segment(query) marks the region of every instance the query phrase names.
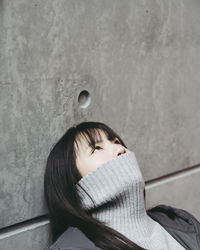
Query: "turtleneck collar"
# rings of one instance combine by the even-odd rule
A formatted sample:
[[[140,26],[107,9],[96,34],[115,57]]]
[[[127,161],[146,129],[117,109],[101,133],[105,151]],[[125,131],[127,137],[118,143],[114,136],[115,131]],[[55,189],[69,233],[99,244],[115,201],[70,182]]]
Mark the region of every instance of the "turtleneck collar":
[[[161,249],[160,242],[161,240],[165,244],[166,239],[162,238],[165,232],[172,242],[174,240],[161,226],[147,215],[145,207],[144,194],[145,183],[139,168],[134,152],[130,151],[106,162],[94,170],[90,172],[80,180],[76,186],[81,199],[82,205],[86,211],[87,211],[94,217],[108,226],[116,230],[127,237],[131,240],[144,248]],[[157,243],[154,234],[158,234],[159,239]],[[176,249],[184,249],[178,247]],[[152,242],[152,236],[154,239]]]

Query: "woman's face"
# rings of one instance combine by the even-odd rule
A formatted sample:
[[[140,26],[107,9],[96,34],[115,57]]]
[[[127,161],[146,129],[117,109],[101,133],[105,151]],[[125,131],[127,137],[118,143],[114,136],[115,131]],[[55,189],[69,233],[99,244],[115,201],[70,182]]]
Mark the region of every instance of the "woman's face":
[[[102,140],[102,141],[97,142],[94,149],[88,145],[88,143],[84,136],[79,136],[78,147],[78,151],[75,145],[75,147],[76,153],[77,151],[76,165],[82,177],[83,177],[95,169],[102,164],[106,162],[119,155],[129,152],[129,150],[122,145],[121,145],[119,140],[116,137],[113,141],[108,140],[105,134],[101,129],[100,132]]]

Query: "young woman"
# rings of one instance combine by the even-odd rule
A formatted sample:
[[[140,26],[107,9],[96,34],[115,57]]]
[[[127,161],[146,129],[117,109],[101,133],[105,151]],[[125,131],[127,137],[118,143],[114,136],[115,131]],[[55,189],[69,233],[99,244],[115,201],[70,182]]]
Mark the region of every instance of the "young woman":
[[[100,249],[115,250],[147,249],[156,250],[180,250],[187,249],[193,250],[200,249],[200,223],[190,214],[183,210],[163,205],[160,205],[150,210],[146,211],[145,206],[145,184],[138,165],[134,152],[128,149],[120,137],[111,128],[104,124],[99,122],[83,122],[76,126],[69,128],[53,148],[48,156],[44,182],[45,199],[47,204],[52,234],[52,244],[49,249],[54,250],[58,249],[67,250],[90,250]]]

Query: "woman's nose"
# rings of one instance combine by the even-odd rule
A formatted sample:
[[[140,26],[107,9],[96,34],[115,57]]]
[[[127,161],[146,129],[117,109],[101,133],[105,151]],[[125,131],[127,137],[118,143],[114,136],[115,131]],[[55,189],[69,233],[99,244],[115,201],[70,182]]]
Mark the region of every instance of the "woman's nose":
[[[117,149],[117,156],[118,156],[127,152],[127,149],[121,145],[119,145],[119,147]]]

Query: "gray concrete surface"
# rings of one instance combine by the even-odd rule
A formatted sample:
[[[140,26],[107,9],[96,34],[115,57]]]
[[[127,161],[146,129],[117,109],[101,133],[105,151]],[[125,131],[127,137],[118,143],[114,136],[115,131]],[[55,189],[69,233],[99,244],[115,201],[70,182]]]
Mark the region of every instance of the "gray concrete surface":
[[[200,176],[200,166],[192,170],[176,174],[167,178],[164,178],[160,180],[150,182],[146,186],[146,204],[147,208],[151,208],[159,204],[163,204],[168,205],[174,207],[183,209],[189,212],[194,216],[200,221],[200,208],[199,210],[200,205],[199,192],[200,182],[199,184]]]
[[[1,0],[0,5],[0,135],[1,140],[0,147],[1,170],[0,181],[1,188],[0,193],[0,229],[47,213],[43,200],[43,175],[47,156],[51,147],[69,126],[84,120],[95,120],[104,122],[116,130],[124,140],[129,148],[134,151],[145,179],[150,180],[200,163],[200,111],[199,85],[200,71],[200,2],[196,0],[161,1],[119,0],[83,0],[27,1],[23,0],[9,1]],[[82,110],[78,103],[78,95],[83,90],[89,91],[92,100],[88,108]],[[187,184],[187,190],[198,186],[193,175]],[[184,205],[183,197],[180,193],[178,204]],[[163,185],[161,194],[166,194],[167,186]],[[159,201],[156,196],[152,195],[152,201]],[[193,202],[187,208],[193,210]]]
[[[47,250],[49,245],[50,240],[49,235],[49,225],[48,221],[46,222],[33,224],[30,226],[22,227],[7,233],[0,235],[0,249],[3,250],[27,250],[31,249],[36,250]]]

